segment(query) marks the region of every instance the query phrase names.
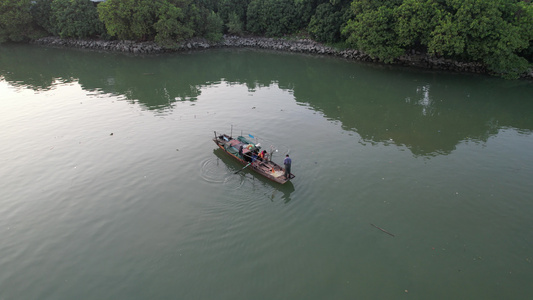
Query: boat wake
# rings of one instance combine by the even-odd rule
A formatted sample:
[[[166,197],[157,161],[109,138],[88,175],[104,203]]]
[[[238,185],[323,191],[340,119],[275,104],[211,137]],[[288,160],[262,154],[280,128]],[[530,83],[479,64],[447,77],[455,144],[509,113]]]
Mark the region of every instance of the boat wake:
[[[201,170],[201,178],[207,182],[211,183],[229,185],[233,187],[239,187],[243,185],[242,177],[235,173],[236,170],[231,168],[226,164],[216,157],[212,157],[202,161]]]

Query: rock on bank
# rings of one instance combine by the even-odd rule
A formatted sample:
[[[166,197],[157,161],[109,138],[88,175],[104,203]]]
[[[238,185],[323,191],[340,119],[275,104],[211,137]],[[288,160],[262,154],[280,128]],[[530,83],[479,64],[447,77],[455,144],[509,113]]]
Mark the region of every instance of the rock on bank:
[[[45,37],[32,41],[33,44],[44,45],[59,47],[73,48],[90,49],[104,51],[112,51],[133,53],[140,54],[158,53],[165,52],[166,49],[157,45],[156,43],[152,42],[117,41],[97,40],[64,39],[57,37]]]
[[[133,53],[143,54],[184,51],[213,48],[229,47],[235,47],[239,48],[244,47],[287,51],[296,52],[335,55],[340,55],[339,51],[308,39],[289,40],[259,37],[248,37],[224,36],[222,40],[218,42],[212,42],[205,39],[197,38],[192,39],[182,42],[171,48],[167,48],[160,46],[154,42],[115,41],[99,40],[90,40],[64,39],[57,37],[45,37],[32,41],[33,44],[61,47],[76,48]],[[351,54],[360,55],[356,52]]]
[[[32,41],[33,44],[75,48],[90,49],[102,51],[113,51],[137,54],[147,54],[186,51],[214,48],[252,48],[273,50],[313,54],[337,56],[352,60],[378,62],[378,60],[372,58],[368,55],[360,51],[352,49],[339,50],[319,43],[309,39],[294,39],[290,40],[277,38],[229,36],[225,35],[221,41],[217,42],[211,42],[205,39],[195,38],[181,43],[172,48],[167,48],[160,46],[154,42],[91,40],[63,39],[56,37],[46,37]],[[439,58],[424,54],[414,52],[403,56],[395,60],[394,64],[419,67],[427,69],[446,70],[470,73],[489,73],[483,65],[478,63],[465,63],[449,59]],[[525,77],[533,78],[533,70]]]

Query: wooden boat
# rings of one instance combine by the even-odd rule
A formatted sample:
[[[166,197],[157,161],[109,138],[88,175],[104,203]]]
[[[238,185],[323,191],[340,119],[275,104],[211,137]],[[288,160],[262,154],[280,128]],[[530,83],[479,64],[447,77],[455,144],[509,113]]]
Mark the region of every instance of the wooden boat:
[[[215,130],[215,137],[213,140],[219,147],[232,157],[239,161],[242,164],[246,166],[242,169],[248,168],[273,181],[282,184],[286,183],[291,179],[295,178],[294,174],[289,174],[289,178],[284,177],[285,169],[269,159],[272,157],[273,151],[267,154],[265,150],[261,151],[261,146],[252,142],[243,136],[239,136],[234,138],[226,134],[217,134]],[[261,159],[260,154],[261,152],[266,153],[265,157]],[[242,150],[240,151],[241,146]]]

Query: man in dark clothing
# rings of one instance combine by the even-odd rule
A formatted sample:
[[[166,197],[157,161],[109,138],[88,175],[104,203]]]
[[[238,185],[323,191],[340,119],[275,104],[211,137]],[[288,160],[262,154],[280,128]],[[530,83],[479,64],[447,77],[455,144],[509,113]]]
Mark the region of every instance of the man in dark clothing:
[[[239,148],[239,153],[238,151],[240,158],[244,158],[243,155],[243,145],[241,144]]]
[[[290,179],[291,169],[291,165],[292,161],[288,154],[287,154],[284,160],[285,171],[285,175],[284,173],[286,179]]]

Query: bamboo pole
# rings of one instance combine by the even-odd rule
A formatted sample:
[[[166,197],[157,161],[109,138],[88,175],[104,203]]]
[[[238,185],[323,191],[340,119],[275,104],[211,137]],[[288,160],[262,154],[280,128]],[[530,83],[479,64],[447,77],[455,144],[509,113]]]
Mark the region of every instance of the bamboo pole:
[[[393,237],[395,236],[395,235],[389,232],[384,229],[377,226],[371,223],[370,225],[390,235]]]

